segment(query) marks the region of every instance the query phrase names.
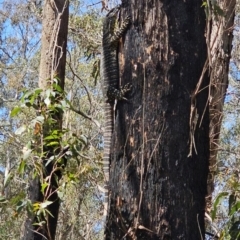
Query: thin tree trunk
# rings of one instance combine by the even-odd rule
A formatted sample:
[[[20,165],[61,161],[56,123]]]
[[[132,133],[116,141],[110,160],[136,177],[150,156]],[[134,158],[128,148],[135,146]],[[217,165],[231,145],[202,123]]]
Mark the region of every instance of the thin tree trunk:
[[[53,90],[52,85],[57,78],[58,84],[64,90],[65,65],[66,61],[67,33],[68,29],[69,4],[68,0],[56,0],[52,1],[46,0],[44,6],[42,37],[42,43],[41,58],[39,78],[39,87],[45,90],[49,88]],[[47,216],[42,226],[32,225],[39,222],[35,215],[30,212],[25,224],[24,240],[41,240],[45,239],[54,240],[56,231],[60,201],[56,191],[58,187],[58,181],[61,177],[62,172],[53,170],[55,164],[56,168],[56,163],[52,162],[45,166],[47,159],[56,154],[61,150],[56,151],[56,147],[43,146],[43,152],[49,153],[42,158],[43,179],[47,179],[50,178],[50,186],[48,190],[50,194],[47,200],[53,202],[46,208],[50,212]],[[39,176],[30,180],[29,189],[29,198],[32,203],[43,202],[46,196],[43,195],[41,191],[41,185]],[[59,111],[52,114],[51,117],[56,123],[47,127],[43,127],[43,132],[42,139],[48,135],[50,131],[57,130],[61,131],[62,125],[62,112]]]
[[[210,13],[209,18],[209,24],[207,33],[209,33],[207,37],[209,44],[210,59],[209,64],[209,68],[211,72],[210,79],[210,94],[209,98],[210,110],[210,154],[209,167],[208,184],[207,207],[207,212],[209,212],[211,208],[212,193],[214,189],[214,177],[216,173],[217,167],[217,155],[219,147],[219,138],[221,127],[222,120],[223,116],[223,107],[225,98],[226,90],[228,86],[228,82],[229,62],[231,57],[232,45],[234,22],[236,0],[227,0],[225,1],[218,1],[215,3],[223,9],[223,13],[222,15]]]
[[[204,220],[205,198],[207,191],[207,183],[209,152],[209,124],[208,91],[209,82],[208,68],[203,71],[206,66],[207,52],[205,33],[206,19],[202,2],[198,0],[186,1],[130,0],[123,3],[122,19],[128,15],[132,16],[132,25],[120,45],[121,58],[120,63],[121,80],[123,85],[130,81],[134,86],[133,97],[129,103],[119,102],[116,111],[116,120],[111,158],[110,185],[111,198],[109,215],[107,220],[106,239],[190,239],[199,240],[204,238]]]

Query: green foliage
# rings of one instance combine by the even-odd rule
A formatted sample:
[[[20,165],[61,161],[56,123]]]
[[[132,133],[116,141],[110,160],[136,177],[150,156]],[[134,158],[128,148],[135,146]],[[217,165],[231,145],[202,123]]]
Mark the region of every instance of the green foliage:
[[[80,239],[87,231],[91,239],[102,239],[101,228],[102,194],[98,192],[97,187],[103,179],[101,168],[102,133],[95,123],[84,117],[71,109],[79,110],[97,121],[101,121],[103,115],[101,105],[101,93],[99,82],[99,59],[101,36],[101,14],[96,10],[89,9],[85,12],[81,13],[82,3],[72,0],[68,45],[68,57],[67,61],[65,93],[57,83],[57,78],[50,89],[43,91],[37,87],[38,78],[41,23],[40,14],[41,6],[33,6],[27,1],[16,2],[7,0],[1,10],[5,13],[0,16],[1,40],[1,51],[0,75],[1,79],[0,98],[11,99],[3,104],[4,111],[0,112],[1,123],[6,123],[6,127],[1,128],[2,133],[0,141],[0,165],[4,171],[9,169],[5,178],[4,174],[0,175],[3,184],[1,189],[4,194],[0,199],[0,239],[20,239],[20,230],[26,216],[26,212],[33,212],[39,215],[39,224],[45,224],[44,218],[49,214],[46,210],[47,205],[52,203],[45,199],[40,203],[30,203],[27,194],[29,177],[40,176],[42,194],[47,191],[50,179],[44,178],[42,164],[44,158],[45,167],[54,164],[53,175],[57,175],[55,171],[60,171],[63,175],[58,182],[60,187],[56,190],[62,201],[58,228],[58,236],[67,236],[66,239]],[[54,116],[58,114],[63,115],[63,130],[53,129],[43,136],[46,130],[55,126],[57,121]],[[53,157],[48,156],[49,147],[56,149]],[[89,231],[84,227],[91,221],[92,225]],[[10,26],[11,30],[5,29],[2,23]],[[69,233],[67,226],[72,227]],[[11,167],[7,168],[8,161]],[[67,165],[63,168],[65,161]]]
[[[240,223],[238,214],[240,207],[240,201],[237,201],[237,196],[233,193],[224,192],[220,192],[214,201],[213,205],[213,209],[211,214],[212,220],[215,220],[216,218],[217,213],[221,207],[221,204],[223,208],[225,206],[223,205],[228,205],[229,209],[227,216],[228,221],[227,219],[225,226],[221,233],[220,239],[229,239],[233,240],[238,239],[240,238],[239,231],[239,223]],[[228,201],[225,200],[229,199],[228,200]]]
[[[37,225],[41,226],[46,223],[47,216],[50,214],[46,207],[52,203],[47,200],[49,196],[48,188],[50,185],[51,178],[42,178],[44,171],[39,163],[43,158],[46,166],[52,164],[54,167],[52,171],[53,175],[60,170],[63,174],[58,192],[63,200],[65,194],[67,194],[66,190],[69,184],[74,184],[78,182],[81,175],[87,176],[91,173],[99,169],[88,164],[90,163],[81,164],[83,163],[80,158],[84,157],[83,153],[88,147],[88,139],[83,134],[79,136],[75,134],[69,135],[69,130],[65,129],[62,130],[57,127],[50,128],[50,126],[55,126],[56,124],[55,114],[60,112],[62,113],[72,108],[71,102],[66,97],[66,95],[56,83],[52,89],[48,89],[45,91],[38,89],[31,90],[24,93],[21,99],[21,106],[13,109],[11,113],[11,117],[17,117],[26,108],[37,110],[38,116],[31,120],[31,124],[20,126],[15,132],[15,134],[19,135],[29,131],[33,137],[32,144],[27,143],[24,149],[22,158],[19,164],[18,171],[19,176],[23,176],[28,175],[32,165],[33,165],[36,172],[41,178],[41,191],[44,196],[44,202],[30,203],[28,199],[24,196],[16,201],[12,201],[16,205],[15,209],[18,214],[27,209],[32,211],[37,216],[38,220]],[[80,167],[78,171],[75,171],[76,168],[68,168],[68,172],[64,172],[65,160],[68,159],[72,159],[70,164]],[[48,156],[47,146],[53,148],[54,155]],[[48,130],[43,134],[46,126]],[[75,160],[76,164],[72,161]]]
[[[213,204],[213,209],[211,214],[212,220],[214,220],[216,216],[217,209],[219,205],[226,196],[228,196],[228,193],[226,192],[221,192],[216,198]]]
[[[220,235],[220,239],[224,240],[229,239],[231,240],[240,239],[239,231],[240,223],[240,217],[239,213],[240,207],[240,194],[239,173],[238,169],[239,163],[239,147],[240,122],[238,105],[239,89],[239,83],[230,80],[230,88],[229,94],[226,99],[225,108],[225,112],[221,134],[221,143],[220,150],[218,156],[218,168],[219,172],[215,180],[216,189],[218,190],[218,194],[213,203],[212,218],[217,225],[219,229]]]

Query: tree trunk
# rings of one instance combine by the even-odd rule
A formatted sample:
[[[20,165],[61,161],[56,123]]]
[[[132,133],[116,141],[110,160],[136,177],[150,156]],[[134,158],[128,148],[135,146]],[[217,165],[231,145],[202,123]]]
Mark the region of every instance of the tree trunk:
[[[207,37],[209,44],[210,59],[209,64],[209,69],[211,70],[210,79],[210,96],[209,100],[210,114],[210,152],[209,167],[208,184],[207,207],[207,212],[209,212],[211,208],[212,193],[214,189],[214,177],[216,173],[217,165],[217,155],[219,147],[219,137],[220,133],[223,114],[223,107],[225,98],[226,90],[228,86],[228,81],[229,63],[231,56],[233,33],[235,10],[236,1],[234,0],[229,0],[225,1],[217,1],[216,3],[224,10],[223,14],[219,15],[214,15],[211,11],[208,15],[209,23],[207,34],[208,33]]]
[[[54,91],[52,85],[56,79],[58,85],[64,90],[65,65],[66,61],[67,32],[68,30],[68,19],[69,11],[68,7],[69,3],[68,0],[56,0],[52,1],[46,0],[44,7],[43,21],[41,58],[39,80],[39,87],[45,90],[49,88]],[[41,203],[46,200],[52,202],[47,208],[49,213],[45,218],[45,223],[39,226],[32,224],[39,223],[39,219],[35,215],[30,213],[25,224],[24,240],[41,240],[45,239],[54,240],[56,231],[60,201],[56,190],[58,187],[58,180],[61,178],[62,172],[55,169],[62,167],[53,161],[46,165],[47,160],[59,153],[60,149],[60,142],[58,148],[55,146],[43,146],[43,152],[48,154],[42,157],[42,172],[44,180],[50,179],[49,181],[50,185],[44,193],[41,192],[41,183],[39,177],[35,177],[30,181],[29,192],[29,198],[32,203]],[[40,139],[44,139],[53,130],[61,131],[62,125],[62,111],[52,112],[44,107],[54,122],[53,124],[46,123],[47,127],[43,125],[43,132]],[[40,106],[44,105],[43,98],[41,100]],[[45,193],[47,190],[50,194]]]
[[[129,82],[134,85],[133,95],[129,102],[119,102],[117,106],[115,126],[111,156],[110,185],[110,209],[106,227],[106,239],[192,239],[196,240],[204,238],[204,220],[205,198],[207,191],[207,185],[209,150],[209,124],[208,91],[209,81],[208,68],[203,71],[206,66],[207,50],[205,35],[206,19],[202,2],[198,0],[186,1],[130,0],[123,3],[122,19],[130,14],[132,21],[132,25],[119,46],[120,55],[119,55],[121,78],[121,86]]]

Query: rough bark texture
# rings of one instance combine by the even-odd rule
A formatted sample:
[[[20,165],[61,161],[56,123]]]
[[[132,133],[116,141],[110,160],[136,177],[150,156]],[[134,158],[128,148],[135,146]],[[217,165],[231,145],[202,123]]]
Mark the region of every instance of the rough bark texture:
[[[201,6],[202,1],[198,0],[186,1],[132,0],[123,2],[122,18],[129,14],[132,18],[132,23],[119,48],[119,54],[121,78],[122,85],[130,81],[134,86],[133,96],[130,103],[119,103],[117,107],[116,120],[111,158],[110,183],[111,200],[110,205],[110,213],[107,220],[106,239],[192,239],[196,240],[204,238],[204,220],[205,198],[207,191],[207,184],[209,149],[209,111],[207,106],[209,81],[208,74],[204,76],[199,92],[194,100],[196,115],[190,125],[191,105],[193,98],[193,94],[199,81],[207,56],[206,40],[204,35],[206,24],[204,10]],[[197,153],[192,148],[192,156],[188,157],[190,148],[190,130],[195,121],[196,127],[194,136]]]
[[[209,68],[211,72],[210,79],[211,79],[210,86],[210,95],[209,99],[210,115],[210,158],[209,165],[208,186],[207,211],[209,211],[211,206],[211,199],[212,193],[214,189],[214,177],[216,173],[217,166],[216,164],[217,154],[219,147],[219,138],[223,114],[223,108],[224,100],[228,83],[228,77],[229,63],[231,56],[233,33],[235,10],[236,1],[234,0],[228,0],[224,1],[219,1],[215,2],[222,8],[224,12],[223,16],[211,14],[209,21],[210,25],[209,30],[210,35],[208,36],[209,40],[209,47],[210,57]]]
[[[39,87],[45,90],[53,84],[53,78],[57,77],[59,85],[64,89],[65,66],[66,60],[67,33],[68,27],[68,17],[69,13],[68,4],[68,0],[57,0],[53,1],[45,0],[43,19],[42,42],[41,58],[39,78]],[[38,222],[37,217],[30,213],[25,224],[25,228],[24,235],[22,239],[27,240],[41,240],[45,239],[52,240],[55,238],[56,229],[60,204],[60,200],[58,197],[57,192],[53,192],[58,188],[58,181],[61,177],[61,172],[59,171],[52,175],[58,175],[55,177],[50,177],[51,181],[49,192],[53,193],[47,200],[53,203],[46,208],[54,217],[48,216],[47,219],[47,224],[43,224],[43,228],[32,224]],[[29,182],[29,199],[34,203],[43,201],[43,195],[40,190],[40,185],[39,178],[37,176]],[[43,177],[46,179],[52,172],[54,163],[52,162],[45,167],[46,160],[43,159],[42,165],[43,171]],[[51,116],[56,122],[54,129],[61,130],[62,126],[62,113],[58,112]],[[48,152],[47,159],[56,153],[56,147],[45,147],[44,145],[43,151]],[[43,139],[48,133],[47,131],[54,130],[48,127],[49,128],[43,129]]]
[[[42,37],[41,41],[42,45],[40,66],[39,81],[39,87],[46,89],[47,85],[50,84],[54,76],[58,76],[60,79],[59,83],[62,88],[64,87],[64,82],[66,59],[67,33],[68,33],[68,0],[45,0],[44,11],[43,16]]]

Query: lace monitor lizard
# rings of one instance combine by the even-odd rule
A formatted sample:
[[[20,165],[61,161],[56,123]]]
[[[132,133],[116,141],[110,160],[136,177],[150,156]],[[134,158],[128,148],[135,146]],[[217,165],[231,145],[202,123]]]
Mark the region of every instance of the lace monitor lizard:
[[[101,72],[101,76],[104,101],[105,127],[104,125],[104,151],[103,158],[104,184],[104,217],[106,218],[108,212],[109,192],[109,176],[110,154],[111,140],[113,131],[114,117],[114,104],[115,100],[120,100],[125,99],[125,94],[132,89],[130,84],[126,84],[123,88],[119,88],[119,74],[118,57],[117,53],[118,49],[118,44],[120,39],[126,30],[130,23],[130,17],[127,17],[122,23],[120,27],[117,26],[118,21],[118,14],[120,10],[121,6],[119,5],[109,11],[103,21],[103,34],[102,43],[101,66],[100,65]]]

